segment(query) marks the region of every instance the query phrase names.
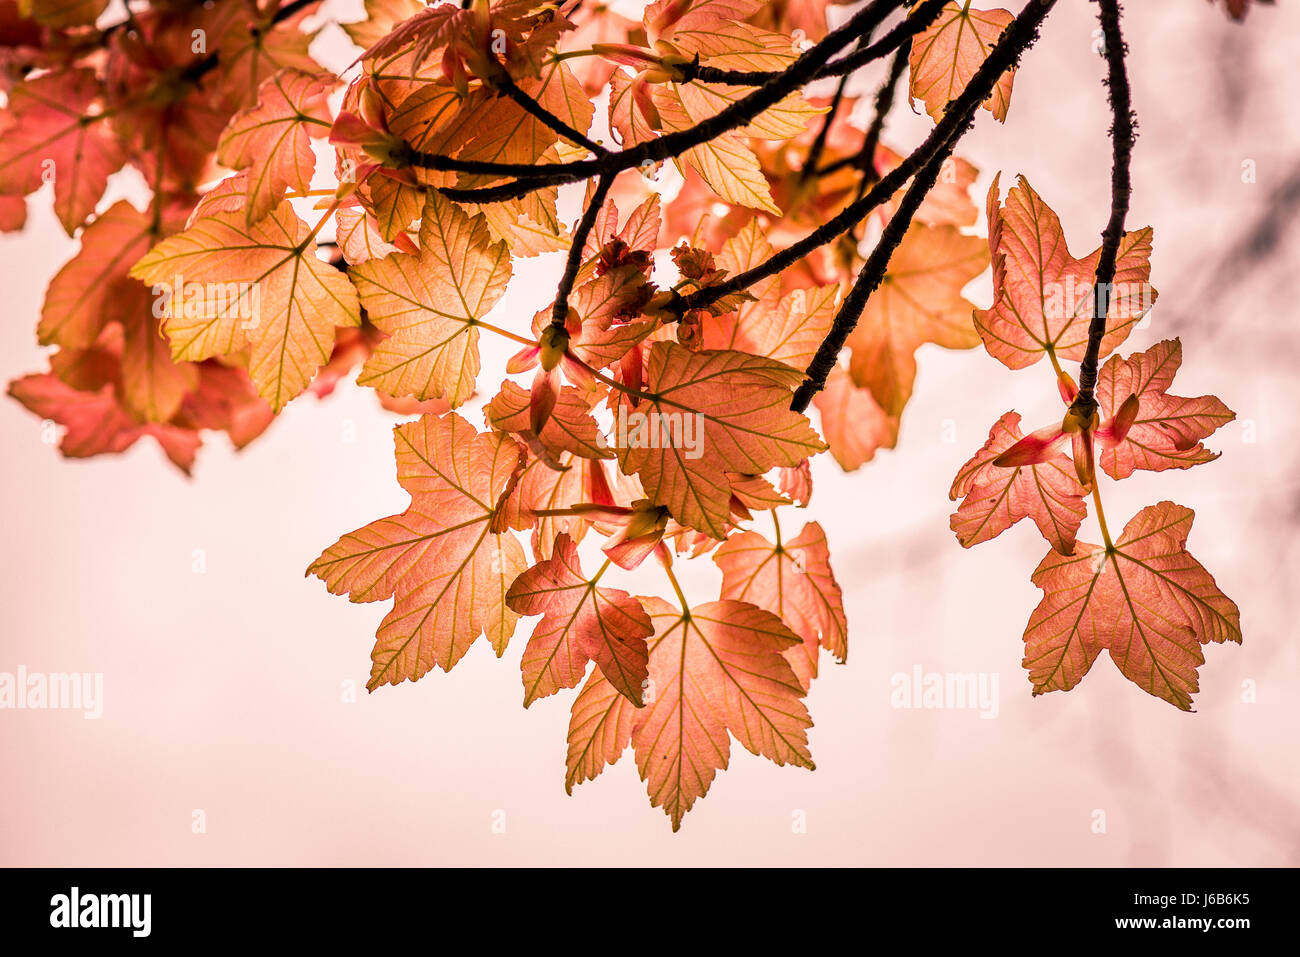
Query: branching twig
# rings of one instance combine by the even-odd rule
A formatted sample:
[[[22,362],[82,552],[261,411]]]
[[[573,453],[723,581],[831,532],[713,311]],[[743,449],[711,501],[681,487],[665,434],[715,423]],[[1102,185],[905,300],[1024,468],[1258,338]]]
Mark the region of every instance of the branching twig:
[[[854,167],[862,170],[868,174],[859,190],[860,196],[875,178],[875,155],[883,129],[885,118],[893,107],[897,86],[907,65],[910,49],[910,43],[899,47],[892,61],[889,75],[878,91],[875,99],[873,119],[866,132],[862,146],[856,154],[833,162],[817,171],[819,176],[828,175],[846,167]]]
[[[561,329],[565,324],[568,311],[568,298],[583,260],[583,254],[586,243],[594,227],[596,218],[612,185],[614,176],[606,173],[599,178],[589,204],[573,234],[564,272],[561,277],[553,307],[551,325]]]
[[[1017,64],[1023,52],[1036,41],[1040,25],[1056,0],[1031,0],[1003,32],[994,48],[958,98],[951,102],[931,138],[952,121],[943,141],[930,155],[890,219],[876,247],[866,261],[834,320],[831,329],[809,365],[805,380],[795,392],[791,405],[792,410],[803,412],[815,394],[824,388],[827,378],[838,360],[839,353],[860,317],[868,299],[882,281],[893,253],[904,236],[913,215],[937,179],[943,164],[973,120],[976,111],[1005,71]]]
[[[866,64],[885,56],[926,28],[936,19],[949,0],[924,0],[903,20],[874,43],[862,47],[844,58],[828,62],[813,75],[813,80],[850,74]],[[772,81],[782,74],[778,71],[736,71],[693,65],[687,68],[687,77],[704,82],[756,86]]]
[[[552,130],[571,142],[582,147],[599,156],[606,156],[609,151],[543,108],[539,103],[517,86],[509,75],[504,72],[492,81],[498,89],[528,113]]]
[[[517,181],[491,187],[469,189],[448,187],[440,188],[443,195],[455,201],[478,204],[505,201],[525,195],[541,187],[569,183],[637,167],[647,162],[658,162],[678,156],[729,131],[746,126],[762,113],[813,80],[831,56],[865,30],[872,29],[900,4],[901,0],[873,0],[851,19],[855,30],[844,36],[845,28],[834,31],[770,81],[689,129],[671,132],[628,149],[592,159],[545,165],[466,162],[449,157],[412,150],[411,165],[428,169],[514,177]]]
[[[1125,60],[1127,49],[1122,36],[1120,22],[1120,6],[1118,0],[1099,0],[1099,18],[1103,32],[1108,72],[1106,81],[1113,118],[1111,130],[1112,148],[1111,202],[1110,217],[1103,233],[1093,292],[1093,309],[1087,346],[1080,368],[1079,392],[1073,407],[1083,414],[1085,421],[1096,411],[1095,391],[1101,342],[1104,337],[1119,245],[1124,233],[1125,218],[1129,207],[1131,194],[1130,163],[1136,136],[1136,121],[1131,106],[1131,98]]]
[[[1039,26],[1057,0],[1030,0],[1023,11],[1006,29],[986,60],[956,99],[950,102],[943,116],[927,138],[896,167],[880,179],[866,194],[799,241],[775,253],[762,264],[678,300],[670,307],[680,314],[692,309],[703,308],[729,294],[746,289],[755,282],[780,272],[819,247],[844,233],[888,199],[934,156],[944,148],[959,130],[964,131],[975,109],[989,96],[1001,75],[1018,62],[1020,56],[1037,38]]]

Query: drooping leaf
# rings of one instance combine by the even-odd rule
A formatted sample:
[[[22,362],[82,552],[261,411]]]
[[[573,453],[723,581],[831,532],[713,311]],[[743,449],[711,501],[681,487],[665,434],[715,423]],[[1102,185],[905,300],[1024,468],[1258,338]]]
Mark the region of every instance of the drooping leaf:
[[[614,691],[601,672],[593,672],[575,702],[570,725],[567,786],[591,779],[632,744],[642,779],[646,781],[652,806],[663,807],[677,831],[685,814],[708,790],[717,772],[728,767],[731,736],[752,752],[778,763],[814,768],[805,733],[812,723],[802,700],[805,691],[782,652],[799,646],[799,639],[772,613],[743,602],[724,600],[693,607],[688,615],[658,599],[642,599],[656,630],[650,642],[649,684],[644,708],[638,710]]]
[[[972,323],[972,305],[960,295],[963,287],[987,268],[989,257],[982,239],[962,235],[956,227],[913,223],[893,255],[880,287],[869,297],[861,318],[846,342],[853,352],[849,370],[856,385],[868,388],[887,415],[898,416],[912,394],[916,373],[915,350],[929,341],[950,349],[974,348],[980,341]]]
[[[824,648],[843,663],[847,654],[847,627],[841,590],[833,574],[825,533],[819,523],[811,522],[791,541],[774,544],[756,532],[748,531],[732,536],[714,553],[713,559],[724,574],[720,598],[748,602],[776,614],[787,627],[802,639],[803,645],[784,653],[805,689],[817,675],[819,647]]]
[[[214,356],[230,356],[250,347],[249,372],[258,390],[277,412],[304,390],[319,367],[329,359],[336,326],[356,326],[361,322],[356,293],[347,277],[319,258],[311,231],[286,201],[250,228],[242,212],[224,212],[196,222],[189,229],[158,244],[133,267],[130,274],[148,283],[171,286],[165,324],[174,359],[194,361]]]
[[[931,24],[913,38],[909,61],[911,98],[924,100],[928,114],[938,122],[948,103],[959,96],[984,61],[1013,16],[1008,10],[1000,9],[987,11],[971,9],[969,0],[948,4]],[[1004,73],[983,105],[1001,122],[1005,121],[1011,95],[1015,69]]]
[[[126,278],[132,265],[147,252],[153,237],[153,220],[122,199],[99,215],[81,234],[81,251],[56,273],[47,290],[37,333],[41,342],[73,349],[88,347],[98,336],[113,306],[112,298],[118,287],[118,281]]]
[[[793,466],[825,448],[802,415],[788,410],[792,390],[802,381],[802,374],[778,362],[738,352],[706,350],[695,352],[674,343],[656,342],[650,347],[646,370],[646,389],[649,394],[627,418],[627,434],[614,437],[620,467],[626,474],[637,474],[652,501],[668,508],[674,519],[718,538],[724,538],[729,519],[731,493],[727,473],[761,474],[776,466]]]
[[[54,211],[70,236],[85,221],[104,192],[109,175],[121,167],[126,157],[120,141],[113,133],[101,107],[102,89],[93,71],[88,69],[51,71],[16,84],[8,93],[8,114],[11,121],[0,138],[0,193],[27,195],[48,181],[54,184]]]
[[[874,399],[870,390],[856,386],[847,370],[838,364],[830,374],[825,388],[814,397],[814,404],[820,415],[823,436],[833,457],[845,471],[854,471],[871,460],[879,448],[893,448],[897,443],[900,422],[898,416],[888,416]]]
[[[397,599],[378,629],[368,689],[420,678],[436,665],[449,671],[479,636],[485,634],[499,657],[513,633],[518,615],[505,604],[509,584],[528,567],[521,546],[498,517],[523,464],[523,453],[514,440],[500,433],[479,433],[456,413],[429,415],[394,428],[399,483],[411,494],[411,504],[404,512],[376,521],[346,535],[323,552],[306,571],[324,581],[332,594],[347,594],[354,603]]]
[[[350,272],[371,321],[388,335],[365,365],[357,381],[390,395],[445,399],[456,407],[472,394],[479,369],[478,324],[502,297],[511,275],[509,252],[504,243],[492,243],[482,216],[471,217],[454,204],[431,191],[424,212],[420,232],[420,253],[398,253],[357,265]]]
[[[1019,413],[1007,412],[991,428],[987,443],[959,470],[950,490],[950,500],[965,499],[952,517],[949,524],[965,548],[994,538],[1023,518],[1031,518],[1050,545],[1063,555],[1072,554],[1078,529],[1087,511],[1084,501],[1087,491],[1078,483],[1072,459],[1060,450],[1044,463],[1006,468],[994,465],[992,461],[1022,438]]]
[[[588,662],[593,660],[608,682],[637,707],[641,707],[643,687],[648,677],[646,640],[654,633],[650,620],[637,600],[625,591],[597,586],[601,574],[589,579],[582,570],[575,543],[563,533],[555,540],[552,556],[531,567],[514,581],[506,596],[507,605],[520,615],[543,615],[526,646],[521,663],[525,706],[562,688],[573,688],[584,678]]]
[[[288,188],[304,193],[309,190],[316,162],[310,139],[328,134],[331,120],[326,98],[332,83],[325,77],[311,75],[294,70],[286,70],[273,75],[259,87],[257,104],[236,114],[223,133],[218,146],[218,160],[231,170],[246,170],[246,222],[250,225],[264,217],[282,200]]]
[[[994,304],[991,309],[975,311],[975,325],[989,353],[1012,369],[1026,368],[1050,352],[1058,358],[1082,360],[1093,310],[1093,286],[1100,249],[1079,260],[1070,255],[1058,216],[1048,207],[1022,176],[1009,192],[1003,205],[998,207],[998,177],[993,180],[988,199],[989,239],[994,274]],[[1119,245],[1114,286],[1109,299],[1107,328],[1099,352],[1103,358],[1120,345],[1150,308],[1158,295],[1149,283],[1152,230],[1148,227],[1125,233]]]
[[[1240,616],[1236,605],[1218,588],[1211,574],[1184,548],[1195,515],[1191,510],[1167,501],[1143,509],[1130,521],[1112,549],[1080,542],[1070,558],[1050,550],[1032,576],[1045,595],[1031,616],[1025,634],[1026,654],[1024,662],[1036,695],[1055,690],[1070,690],[1081,680],[1104,648],[1124,675],[1144,690],[1185,710],[1191,710],[1192,695],[1199,689],[1197,669],[1205,660],[1200,646],[1210,642],[1241,641]]]
[[[1138,469],[1157,471],[1173,468],[1183,469],[1214,460],[1219,455],[1206,449],[1201,441],[1235,418],[1235,414],[1215,396],[1187,398],[1167,394],[1182,360],[1182,349],[1180,339],[1161,341],[1146,351],[1124,358],[1114,355],[1103,366],[1099,373],[1096,394],[1102,419],[1111,419],[1130,395],[1138,395],[1138,413],[1124,438],[1115,446],[1102,446],[1099,457],[1101,468],[1114,479],[1124,479]]]

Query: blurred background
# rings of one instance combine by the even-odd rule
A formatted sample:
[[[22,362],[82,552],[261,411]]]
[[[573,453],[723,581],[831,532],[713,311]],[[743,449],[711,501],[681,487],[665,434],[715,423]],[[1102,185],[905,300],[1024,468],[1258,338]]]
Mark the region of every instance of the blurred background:
[[[1203,0],[1130,0],[1125,22],[1139,131],[1129,227],[1154,226],[1157,306],[1123,351],[1181,335],[1186,358],[1174,392],[1219,395],[1239,416],[1207,443],[1224,457],[1188,472],[1142,473],[1104,490],[1113,527],[1147,504],[1170,499],[1197,511],[1189,547],[1242,609],[1243,646],[1208,646],[1195,713],[1185,714],[1135,688],[1102,655],[1079,689],[1033,699],[1022,668],[1022,629],[1040,594],[1028,577],[1046,549],[1028,522],[969,552],[948,531],[948,484],[1000,414],[1014,407],[1032,425],[1060,408],[1040,368],[1016,375],[983,353],[922,348],[916,393],[904,415],[900,445],[852,475],[820,456],[808,518],[826,527],[851,629],[848,664],[825,664],[809,695],[816,772],[777,767],[734,746],[731,765],[673,835],[662,811],[650,807],[630,756],[567,798],[563,785],[569,693],[522,708],[517,664],[528,632],[524,621],[501,661],[480,641],[453,672],[365,694],[373,632],[387,607],[334,599],[302,569],[340,534],[407,504],[393,477],[391,415],[350,382],[325,401],[303,396],[243,454],[212,440],[188,481],[146,440],[121,456],[69,462],[42,440],[41,422],[8,398],[1,402],[0,671],[102,672],[103,718],[66,711],[1,710],[0,865],[798,864],[803,865],[1275,865],[1300,863],[1300,693],[1294,601],[1300,570],[1300,450],[1292,406],[1300,351],[1300,116],[1293,101],[1300,61],[1300,7],[1256,8],[1243,26]],[[1109,208],[1109,125],[1092,3],[1062,0],[1018,74],[1005,127],[984,112],[959,152],[980,168],[977,203],[995,172],[1024,173],[1060,215],[1074,253],[1095,249]],[[0,376],[5,380],[46,367],[33,331],[47,281],[76,248],[55,222],[45,193],[34,196],[26,232],[0,238],[0,276],[8,305],[0,333]],[[997,676],[995,708],[936,710],[894,708],[891,679],[919,670]],[[494,321],[522,326],[548,299],[560,266],[553,257],[522,263]],[[902,101],[887,124],[886,142],[909,150],[931,125]],[[716,567],[704,560],[679,567],[693,602],[716,597]],[[351,59],[336,27],[318,39],[340,67]],[[662,576],[650,568],[619,586],[659,593]],[[360,3],[327,3],[321,19],[356,19]],[[509,350],[485,346],[484,370],[499,368]],[[983,306],[990,292],[986,278],[970,294]],[[1097,540],[1092,517],[1079,537]],[[478,400],[464,414],[481,423]]]

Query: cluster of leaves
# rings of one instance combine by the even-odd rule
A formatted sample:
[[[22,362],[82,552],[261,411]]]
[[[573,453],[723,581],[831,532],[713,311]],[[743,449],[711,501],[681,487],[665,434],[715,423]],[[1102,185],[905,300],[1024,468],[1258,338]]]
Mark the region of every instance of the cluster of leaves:
[[[1141,510],[1113,542],[1102,511],[1096,469],[1119,481],[1139,470],[1185,469],[1217,459],[1201,442],[1235,416],[1213,395],[1187,399],[1167,393],[1182,360],[1181,342],[1169,339],[1127,358],[1114,354],[1157,299],[1150,281],[1151,228],[1126,232],[1119,242],[1114,286],[1099,355],[1111,355],[1098,374],[1094,412],[1081,409],[1077,385],[1059,360],[1084,359],[1095,302],[1093,282],[1101,249],[1079,259],[1069,253],[1059,218],[1022,177],[1003,202],[996,178],[988,197],[989,242],[995,287],[994,307],[975,313],[976,326],[988,352],[1013,370],[1050,359],[1066,409],[1063,420],[1023,436],[1018,413],[1008,411],[990,430],[988,441],[958,472],[949,494],[962,502],[950,525],[966,548],[993,538],[1024,518],[1030,518],[1052,547],[1032,576],[1045,595],[1025,629],[1025,662],[1035,694],[1075,687],[1104,648],[1123,674],[1148,692],[1189,711],[1205,642],[1241,641],[1239,610],[1216,586],[1213,577],[1184,549],[1194,513],[1168,501]],[[1105,545],[1075,541],[1092,495]]]
[[[65,455],[117,452],[149,434],[188,472],[204,430],[223,430],[241,447],[304,391],[323,396],[352,371],[394,412],[421,416],[394,429],[398,478],[411,505],[339,538],[307,570],[355,602],[393,600],[372,652],[371,690],[451,668],[480,636],[501,656],[521,616],[540,616],[521,657],[524,704],[574,687],[566,785],[591,779],[631,747],[653,803],[678,824],[729,759],[731,739],[777,763],[812,768],[805,698],[823,650],[844,661],[848,628],[823,529],[816,521],[784,540],[778,512],[810,503],[810,457],[827,450],[849,471],[896,444],[921,344],[987,349],[1012,368],[1084,355],[1091,337],[1087,288],[1107,253],[1072,259],[1052,213],[1023,182],[1003,203],[991,193],[988,243],[965,232],[979,217],[968,191],[978,172],[952,152],[980,106],[1005,120],[1018,62],[1053,3],[1033,0],[1020,15],[943,0],[877,0],[829,14],[836,1],[656,0],[636,22],[597,2],[366,0],[367,19],[344,27],[363,53],[339,78],[309,56],[311,1],[155,2],[101,28],[106,1],[0,0],[0,42],[9,98],[0,145],[0,218],[7,229],[23,225],[24,195],[52,181],[56,215],[82,247],[50,285],[37,334],[57,349],[48,372],[14,381],[9,391],[37,414],[65,426]],[[1113,546],[1076,543],[1098,440],[1102,469],[1118,479],[1138,468],[1186,467],[1211,458],[1198,441],[1231,416],[1216,400],[1168,396],[1179,347],[1164,342],[1144,355],[1106,363],[1097,396],[1107,426],[1075,422],[1073,472],[1056,430],[1023,438],[1010,412],[954,484],[957,537],[969,546],[1031,516],[1055,549],[1034,577],[1048,592],[1027,633],[1035,691],[1072,687],[1103,646],[1143,686],[1185,707],[1194,688],[1199,641],[1238,638],[1235,609],[1182,547],[1191,513],[1166,503],[1140,514]],[[565,259],[555,298],[523,323],[497,315],[517,259],[551,253]],[[937,121],[933,134],[909,155],[889,148],[881,131],[904,74],[910,99]],[[480,336],[502,336],[520,347],[494,397],[484,397],[482,429],[456,411],[480,393]],[[862,64],[893,57],[867,130],[853,123],[848,77]],[[711,557],[723,575],[718,600],[691,604],[673,572],[674,557]],[[612,588],[605,580],[655,557],[677,603]],[[1150,230],[1124,236],[1119,278],[1146,283]],[[150,203],[102,202],[110,174],[136,170]],[[978,313],[961,291],[992,264],[996,302]],[[587,182],[574,224],[561,215],[561,186]],[[1106,327],[1103,348],[1114,350],[1136,319]],[[749,526],[760,511],[771,512],[772,540]],[[1069,279],[1070,303],[1050,303],[1049,291]]]

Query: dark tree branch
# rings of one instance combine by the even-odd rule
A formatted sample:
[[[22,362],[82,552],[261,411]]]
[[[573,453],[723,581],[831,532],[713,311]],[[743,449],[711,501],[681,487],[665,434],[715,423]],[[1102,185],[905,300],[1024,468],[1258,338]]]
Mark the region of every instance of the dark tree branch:
[[[798,180],[800,184],[804,183],[815,171],[825,147],[831,127],[841,106],[848,80],[847,75],[840,79],[822,124],[814,141],[810,147],[800,171]]]
[[[598,156],[608,155],[609,151],[543,108],[539,103],[517,86],[509,75],[504,72],[492,81],[498,89],[528,113],[552,130],[567,140],[588,150]]]
[[[1106,82],[1114,122],[1111,128],[1112,152],[1111,201],[1110,217],[1103,233],[1093,292],[1093,309],[1087,346],[1080,368],[1079,392],[1072,406],[1088,420],[1096,410],[1095,390],[1101,341],[1104,337],[1119,245],[1124,233],[1125,220],[1131,197],[1131,159],[1136,137],[1136,118],[1131,106],[1131,95],[1125,60],[1127,48],[1122,36],[1120,21],[1121,10],[1118,0],[1098,0],[1108,68]]]
[[[613,183],[614,175],[606,174],[599,178],[590,202],[571,238],[571,243],[564,271],[561,277],[552,311],[551,326],[558,328],[564,327],[568,311],[568,298],[583,260],[583,252],[588,238],[593,230],[597,216]]]
[[[828,62],[815,73],[812,79],[821,79],[833,76],[846,76],[868,63],[887,55],[933,23],[949,0],[924,0],[903,20],[874,43],[860,48],[844,58]],[[736,85],[758,86],[772,81],[781,75],[780,71],[737,71],[693,65],[687,67],[687,78],[713,83],[724,83]]]
[[[854,167],[867,173],[859,192],[859,197],[875,178],[875,156],[886,117],[892,109],[898,84],[907,65],[910,49],[910,41],[895,52],[888,78],[878,91],[875,99],[873,119],[866,132],[862,146],[855,155],[838,160],[817,171],[819,175],[828,175],[846,167]]]
[[[633,147],[593,159],[546,165],[468,162],[412,149],[410,156],[411,165],[427,169],[514,177],[516,181],[497,186],[471,189],[444,187],[439,191],[453,201],[483,204],[518,198],[541,187],[575,182],[669,159],[729,131],[749,124],[766,110],[812,81],[827,59],[854,38],[875,26],[901,4],[901,0],[872,0],[845,25],[830,34],[773,79],[690,129],[671,132]]]
[[[792,410],[802,412],[825,384],[849,335],[855,327],[870,296],[882,282],[890,260],[910,224],[912,217],[936,181],[944,163],[973,121],[976,111],[1005,71],[1017,64],[1021,56],[1037,39],[1042,22],[1056,0],[1031,0],[1024,9],[1005,29],[991,52],[957,100],[951,102],[931,137],[947,127],[943,140],[931,153],[888,222],[875,248],[864,264],[833,322],[831,330],[821,344],[808,368],[805,380],[795,392],[791,405]],[[872,191],[884,184],[883,178]]]
[[[943,116],[927,138],[894,169],[878,180],[866,194],[799,241],[775,253],[763,263],[717,284],[678,299],[670,307],[679,315],[691,309],[703,308],[729,294],[746,289],[755,282],[784,270],[814,250],[849,230],[870,212],[887,200],[935,155],[944,149],[959,131],[964,131],[978,106],[989,96],[1002,74],[1017,63],[1021,55],[1037,38],[1040,25],[1057,0],[1031,0],[1004,32],[988,57],[956,99],[950,102]]]

